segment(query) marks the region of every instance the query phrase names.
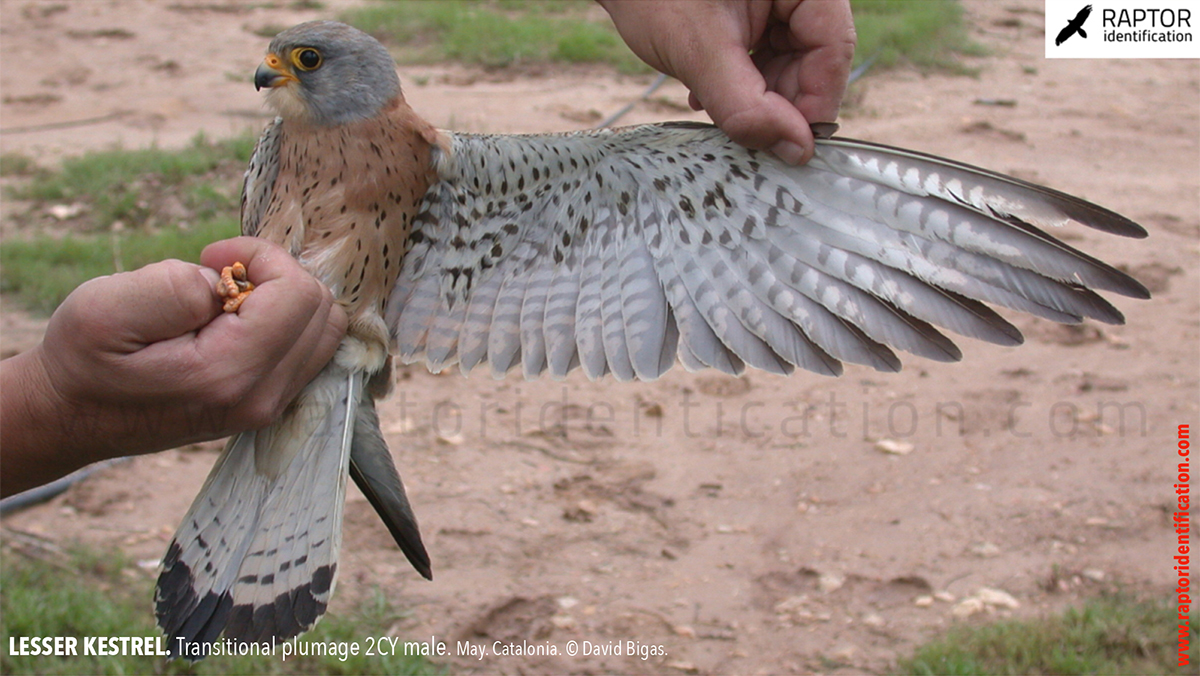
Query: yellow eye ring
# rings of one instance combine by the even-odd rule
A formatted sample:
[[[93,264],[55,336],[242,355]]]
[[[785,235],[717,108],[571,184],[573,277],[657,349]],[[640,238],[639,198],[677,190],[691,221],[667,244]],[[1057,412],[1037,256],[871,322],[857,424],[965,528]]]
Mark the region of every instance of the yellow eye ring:
[[[292,50],[290,54],[290,60],[295,67],[303,71],[311,71],[320,67],[323,63],[323,59],[319,51],[310,47],[300,47]]]

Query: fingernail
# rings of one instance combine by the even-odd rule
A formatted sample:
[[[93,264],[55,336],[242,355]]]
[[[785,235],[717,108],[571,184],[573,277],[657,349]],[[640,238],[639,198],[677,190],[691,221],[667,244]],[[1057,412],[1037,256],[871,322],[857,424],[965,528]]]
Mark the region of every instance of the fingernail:
[[[786,140],[782,140],[771,146],[771,152],[781,160],[790,165],[798,165],[802,162],[805,152],[803,147],[793,142]]]

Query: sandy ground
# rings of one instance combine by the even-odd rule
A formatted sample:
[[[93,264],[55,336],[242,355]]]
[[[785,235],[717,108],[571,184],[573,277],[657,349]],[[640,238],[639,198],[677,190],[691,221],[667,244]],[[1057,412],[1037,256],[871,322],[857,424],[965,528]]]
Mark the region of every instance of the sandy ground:
[[[786,379],[754,373],[739,379],[674,371],[656,383],[628,385],[573,378],[564,383],[433,376],[416,367],[399,373],[396,394],[380,408],[385,430],[419,516],[436,571],[434,583],[422,581],[407,565],[363,497],[352,490],[347,510],[342,575],[332,612],[343,611],[378,585],[407,617],[384,631],[410,639],[556,645],[559,657],[456,657],[454,671],[524,673],[731,673],[878,672],[954,623],[1041,615],[1110,589],[1163,597],[1171,583],[1172,435],[1176,424],[1197,421],[1200,326],[1200,66],[1194,61],[1046,61],[1040,1],[966,2],[975,34],[991,55],[971,60],[979,78],[896,71],[872,76],[856,87],[842,133],[941,154],[1047,184],[1128,214],[1151,231],[1146,241],[1126,241],[1078,228],[1063,235],[1073,244],[1132,271],[1156,293],[1149,303],[1118,299],[1128,325],[1064,328],[1017,315],[1013,320],[1029,338],[1021,348],[1000,348],[964,339],[965,363],[945,366],[909,357],[904,372],[890,377],[852,366],[838,381],[804,374]],[[178,146],[201,130],[216,137],[261,125],[266,118],[248,79],[266,44],[254,31],[318,16],[277,3],[111,0],[42,3],[7,0],[0,4],[0,145],[52,162],[58,157],[112,144]],[[14,530],[126,549],[148,577],[216,455],[213,444],[145,457],[92,478],[55,501],[4,520],[9,541]],[[597,70],[551,69],[512,78],[455,67],[402,67],[409,101],[437,125],[469,130],[518,132],[580,128],[637,96],[648,79],[618,78]],[[686,92],[677,84],[664,88],[661,103],[639,106],[626,122],[702,117],[685,110]],[[35,343],[41,324],[7,305],[0,329],[7,355]],[[570,640],[665,652],[651,656],[562,656]],[[1012,596],[967,616],[980,588],[999,589]],[[906,455],[879,452],[880,438],[912,444]],[[979,105],[976,99],[1012,99],[1012,107]]]

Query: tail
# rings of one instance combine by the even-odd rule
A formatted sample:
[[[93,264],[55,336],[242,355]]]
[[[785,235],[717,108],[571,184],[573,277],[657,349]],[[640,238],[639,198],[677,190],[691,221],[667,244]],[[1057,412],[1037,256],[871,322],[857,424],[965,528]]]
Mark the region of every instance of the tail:
[[[398,545],[416,570],[427,579],[432,580],[430,560],[422,542],[417,522],[406,496],[405,490],[381,431],[373,400],[370,396],[364,396],[358,408],[353,441],[350,456],[350,475],[384,522]]]
[[[170,656],[196,659],[207,654],[203,645],[215,641],[224,629],[227,639],[274,643],[292,638],[312,627],[324,613],[335,583],[350,449],[362,393],[362,372],[351,372],[332,363],[309,384],[280,420],[268,428],[243,433],[231,439],[182,523],[166,555],[156,591],[156,613],[160,627],[168,637]]]

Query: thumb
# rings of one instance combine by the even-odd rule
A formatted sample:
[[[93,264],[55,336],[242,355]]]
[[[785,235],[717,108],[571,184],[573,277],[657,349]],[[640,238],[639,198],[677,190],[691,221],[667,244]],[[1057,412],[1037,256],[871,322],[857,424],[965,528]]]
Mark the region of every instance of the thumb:
[[[137,270],[95,279],[80,286],[64,303],[64,314],[72,319],[68,324],[95,337],[103,337],[110,343],[109,348],[119,352],[134,352],[148,344],[177,337],[206,325],[221,313],[221,306],[215,289],[216,275],[210,270],[178,260],[168,260],[149,265]]]
[[[792,103],[777,93],[769,90],[762,74],[742,47],[732,44],[709,53],[704,70],[705,75],[687,84],[696,100],[709,114],[717,125],[736,142],[746,147],[769,150],[788,164],[802,164],[810,159],[814,142],[808,122]]]

